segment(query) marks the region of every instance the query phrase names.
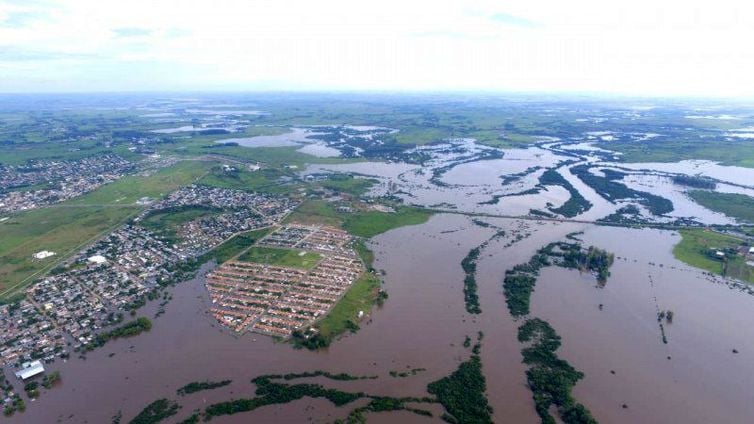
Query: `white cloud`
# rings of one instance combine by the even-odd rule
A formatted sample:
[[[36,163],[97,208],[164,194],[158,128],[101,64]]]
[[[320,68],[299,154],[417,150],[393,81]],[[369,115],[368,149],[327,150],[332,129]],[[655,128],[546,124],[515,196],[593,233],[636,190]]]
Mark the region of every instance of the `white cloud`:
[[[0,91],[48,91],[194,89],[340,89],[575,91],[608,92],[642,95],[681,95],[754,96],[754,50],[748,45],[754,37],[754,3],[728,0],[714,2],[637,0],[632,2],[523,0],[517,1],[297,1],[106,1],[12,2],[0,0]]]

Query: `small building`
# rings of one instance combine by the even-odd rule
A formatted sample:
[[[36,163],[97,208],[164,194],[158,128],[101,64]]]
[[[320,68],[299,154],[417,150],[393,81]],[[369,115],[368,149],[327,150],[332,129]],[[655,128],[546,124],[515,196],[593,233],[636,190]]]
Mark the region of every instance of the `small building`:
[[[33,254],[34,259],[44,259],[55,255],[55,252],[44,250]]]
[[[101,264],[107,262],[107,260],[104,256],[100,255],[95,255],[88,258],[88,261],[91,262],[95,264]]]
[[[42,373],[45,371],[43,364],[38,360],[31,362],[27,362],[22,365],[21,369],[15,372],[16,377],[22,380],[26,380]]]
[[[748,253],[752,255],[754,255],[754,247],[750,247]]]
[[[725,253],[719,250],[718,249],[715,253],[716,257],[720,258],[724,258],[725,257]]]

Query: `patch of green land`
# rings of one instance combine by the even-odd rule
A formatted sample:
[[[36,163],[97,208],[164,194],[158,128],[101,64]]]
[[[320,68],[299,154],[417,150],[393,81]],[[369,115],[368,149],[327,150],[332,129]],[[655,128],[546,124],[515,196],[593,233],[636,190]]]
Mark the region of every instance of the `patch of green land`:
[[[738,220],[754,223],[754,198],[746,195],[733,193],[724,193],[712,191],[698,190],[692,190],[687,193],[694,201],[711,210],[722,213]]]
[[[164,209],[151,213],[139,222],[140,225],[170,241],[175,242],[178,238],[177,234],[179,229],[184,225],[189,222],[199,218],[211,215],[218,212],[218,210],[203,206],[185,206],[187,207],[172,208]]]
[[[673,249],[674,256],[681,261],[691,266],[706,270],[719,275],[723,275],[754,283],[754,268],[746,264],[746,259],[737,254],[737,249],[743,245],[744,240],[735,237],[701,229],[687,229],[678,231],[681,235],[681,240]],[[715,255],[717,251],[723,252],[725,256],[721,259]]]
[[[326,201],[312,200],[303,203],[288,217],[287,221],[308,224],[323,224],[341,227],[354,235],[369,238],[395,228],[410,225],[416,225],[426,222],[433,213],[419,208],[404,206],[398,206],[393,213],[370,210],[356,210],[352,212],[338,212],[335,204]]]
[[[238,257],[239,261],[262,263],[271,265],[307,269],[313,268],[321,258],[320,254],[313,252],[303,251],[292,249],[287,249],[253,246]]]
[[[200,184],[213,187],[251,191],[263,193],[277,194],[286,193],[292,190],[291,185],[282,179],[290,174],[282,170],[275,168],[265,168],[254,171],[239,169],[232,171],[226,171],[219,167],[215,167],[203,178],[199,182]]]
[[[319,182],[320,185],[326,188],[356,196],[360,196],[367,192],[377,181],[377,180],[366,178],[357,178],[351,175],[345,174],[333,174],[326,180]]]
[[[722,140],[716,140],[715,142],[693,143],[686,141],[673,141],[621,142],[617,141],[601,144],[600,147],[623,153],[621,161],[630,163],[639,162],[677,162],[682,160],[703,159],[720,162],[724,165],[730,165],[754,168],[754,143],[741,140],[733,142]]]
[[[142,197],[158,198],[178,188],[192,183],[206,173],[210,166],[208,162],[184,161],[148,176],[127,176],[80,197],[55,205],[12,215],[9,220],[0,223],[0,298],[6,300],[32,282],[34,278],[42,275],[71,254],[105,234],[111,232],[141,211],[144,207],[134,203]],[[33,260],[32,254],[42,250],[54,251],[56,255],[43,260]]]

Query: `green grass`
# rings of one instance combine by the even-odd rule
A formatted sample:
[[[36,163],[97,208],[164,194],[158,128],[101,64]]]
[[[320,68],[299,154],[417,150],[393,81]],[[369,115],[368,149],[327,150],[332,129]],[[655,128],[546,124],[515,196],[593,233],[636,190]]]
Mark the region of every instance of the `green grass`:
[[[335,206],[329,202],[321,200],[309,200],[298,206],[286,219],[286,223],[295,222],[305,224],[321,224],[339,227],[342,225],[343,215],[336,212]]]
[[[251,246],[271,231],[271,228],[250,231],[236,235],[203,255],[195,262],[202,264],[213,259],[218,263],[223,263],[235,257]]]
[[[754,223],[754,198],[741,194],[713,192],[715,191],[693,190],[687,193],[694,201],[711,210],[722,213],[732,218],[750,223]]]
[[[170,241],[175,242],[178,240],[178,232],[181,227],[187,223],[199,218],[211,215],[219,212],[218,210],[202,206],[191,206],[174,210],[164,210],[152,213],[140,221],[140,225]]]
[[[319,182],[319,184],[323,187],[340,192],[350,194],[356,196],[360,196],[366,193],[377,181],[377,180],[365,178],[356,178],[350,175],[344,174],[333,174],[326,180]]]
[[[6,299],[33,282],[34,278],[42,275],[68,256],[104,234],[113,230],[141,211],[143,207],[133,203],[138,199],[145,196],[156,198],[194,181],[206,172],[208,164],[204,162],[182,162],[149,176],[128,176],[82,196],[53,206],[33,210],[12,215],[8,221],[0,222],[0,299]],[[32,260],[32,254],[41,250],[52,250],[58,254],[44,260]]]
[[[374,304],[377,297],[380,286],[380,281],[376,276],[368,272],[364,272],[360,278],[355,281],[351,287],[341,299],[325,317],[317,325],[322,336],[329,339],[344,332],[350,328],[350,322],[355,323],[358,319],[358,312],[362,311],[366,314],[370,311]]]
[[[291,184],[285,183],[281,181],[282,177],[291,175],[279,169],[271,168],[264,168],[256,171],[240,170],[233,172],[225,172],[219,167],[211,169],[211,172],[201,179],[198,183],[213,187],[277,194],[290,192],[292,188]]]
[[[720,140],[713,142],[699,142],[677,141],[620,142],[600,143],[599,147],[623,153],[621,161],[630,163],[639,162],[676,162],[681,160],[698,159],[705,159],[720,162],[724,165],[731,165],[754,168],[754,143],[745,141],[738,141],[732,142]]]
[[[432,213],[421,209],[401,206],[397,208],[395,213],[388,213],[376,211],[361,212],[351,213],[346,215],[343,227],[350,233],[361,237],[370,238],[377,235],[392,229],[404,226],[422,224],[428,220]]]
[[[320,254],[313,252],[302,251],[293,249],[285,249],[254,246],[239,256],[238,260],[242,261],[269,264],[270,265],[308,269],[313,268],[321,258]]]
[[[428,220],[432,213],[422,209],[404,206],[398,206],[395,213],[390,213],[375,211],[357,211],[346,213],[337,212],[336,207],[333,203],[319,200],[311,200],[303,203],[287,218],[287,222],[296,222],[306,224],[323,224],[341,227],[354,235],[366,238],[370,238],[387,231],[401,226],[422,224]]]
[[[674,256],[681,261],[691,266],[722,275],[725,268],[727,276],[754,283],[754,268],[746,265],[744,258],[739,256],[729,259],[726,268],[723,260],[711,257],[706,253],[713,249],[723,250],[727,248],[737,249],[744,241],[738,238],[702,229],[689,229],[680,231],[682,239],[673,249]]]

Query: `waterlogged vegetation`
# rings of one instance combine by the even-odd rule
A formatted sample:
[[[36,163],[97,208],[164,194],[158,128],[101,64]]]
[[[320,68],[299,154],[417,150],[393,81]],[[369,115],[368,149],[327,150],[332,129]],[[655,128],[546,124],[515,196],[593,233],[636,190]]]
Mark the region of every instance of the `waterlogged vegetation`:
[[[254,398],[238,399],[209,405],[204,412],[205,421],[214,417],[252,411],[263,406],[288,403],[305,397],[326,399],[336,406],[344,406],[364,397],[370,399],[370,403],[365,407],[354,409],[350,414],[347,422],[353,423],[363,422],[363,412],[389,410],[412,410],[406,407],[406,403],[435,402],[430,398],[395,398],[380,396],[375,396],[362,392],[349,392],[341,390],[327,388],[319,384],[286,384],[272,381],[285,378],[281,375],[265,375],[254,378],[252,381],[257,387]],[[427,411],[422,411],[421,415],[426,415]]]
[[[470,359],[460,364],[457,370],[448,376],[429,384],[427,388],[428,392],[434,395],[447,411],[442,417],[447,423],[492,423],[491,415],[492,411],[485,394],[486,388],[486,380],[482,372],[481,360],[478,354],[473,354]]]
[[[750,223],[754,223],[754,198],[746,195],[734,193],[726,193],[702,190],[692,190],[687,193],[694,201],[711,210],[722,213],[737,220]]]
[[[561,345],[560,338],[547,322],[538,318],[527,319],[518,331],[518,341],[528,345],[522,349],[523,362],[530,367],[526,372],[528,386],[532,392],[536,410],[541,419],[543,424],[553,424],[557,422],[550,412],[552,405],[556,407],[560,420],[566,424],[592,424],[597,422],[586,407],[575,400],[571,393],[573,388],[578,381],[583,378],[584,374],[574,368],[566,361],[557,357],[555,352]]]
[[[561,186],[569,192],[570,196],[568,200],[562,205],[556,208],[548,207],[549,211],[571,218],[576,216],[591,209],[592,204],[581,195],[577,189],[560,174],[555,169],[547,169],[539,179],[539,185],[550,185]]]
[[[555,354],[561,343],[560,338],[547,322],[538,318],[527,318],[519,328],[518,335],[519,342],[527,344],[522,350],[523,362],[530,367],[526,372],[528,386],[532,392],[536,410],[543,424],[553,424],[558,422],[551,414],[554,406],[560,421],[566,424],[589,424],[596,423],[589,410],[573,398],[572,390],[575,385],[584,375]],[[518,318],[528,316],[531,295],[542,267],[552,265],[591,271],[597,274],[598,281],[604,284],[609,274],[609,268],[613,262],[613,255],[601,249],[591,247],[585,250],[577,243],[556,242],[548,245],[538,251],[527,263],[518,265],[507,271],[504,281],[504,293],[511,315]]]
[[[223,381],[212,382],[214,381],[192,382],[182,387],[177,390],[177,394],[182,396],[202,391],[208,390],[212,390],[217,388],[226,386],[232,383],[232,380],[221,380]]]
[[[676,175],[671,178],[674,184],[685,186],[701,189],[715,190],[717,184],[715,181],[707,177],[697,176],[692,176],[686,175],[680,174],[682,175]]]
[[[507,271],[503,283],[504,293],[510,314],[517,318],[529,314],[530,299],[540,271],[543,267],[553,265],[573,269],[578,269],[583,272],[593,272],[599,284],[604,286],[609,276],[609,269],[614,260],[614,255],[604,250],[591,246],[587,249],[583,249],[579,243],[554,242],[538,250],[536,254],[526,263],[517,265]]]
[[[152,324],[148,318],[144,317],[140,317],[136,319],[119,326],[111,330],[105,331],[97,334],[91,342],[85,345],[84,349],[88,351],[105,345],[108,341],[125,337],[131,337],[139,334],[143,332],[151,330]]]
[[[165,398],[163,398],[155,401],[146,406],[140,413],[129,422],[129,424],[156,424],[176,414],[181,407],[175,402]]]
[[[606,176],[599,176],[592,173],[588,165],[580,165],[571,168],[571,172],[605,199],[613,203],[620,200],[633,200],[645,206],[653,215],[664,215],[674,210],[672,202],[665,198],[646,192],[634,190],[629,188],[625,185],[616,181],[623,178],[624,174],[617,171],[605,172]]]

